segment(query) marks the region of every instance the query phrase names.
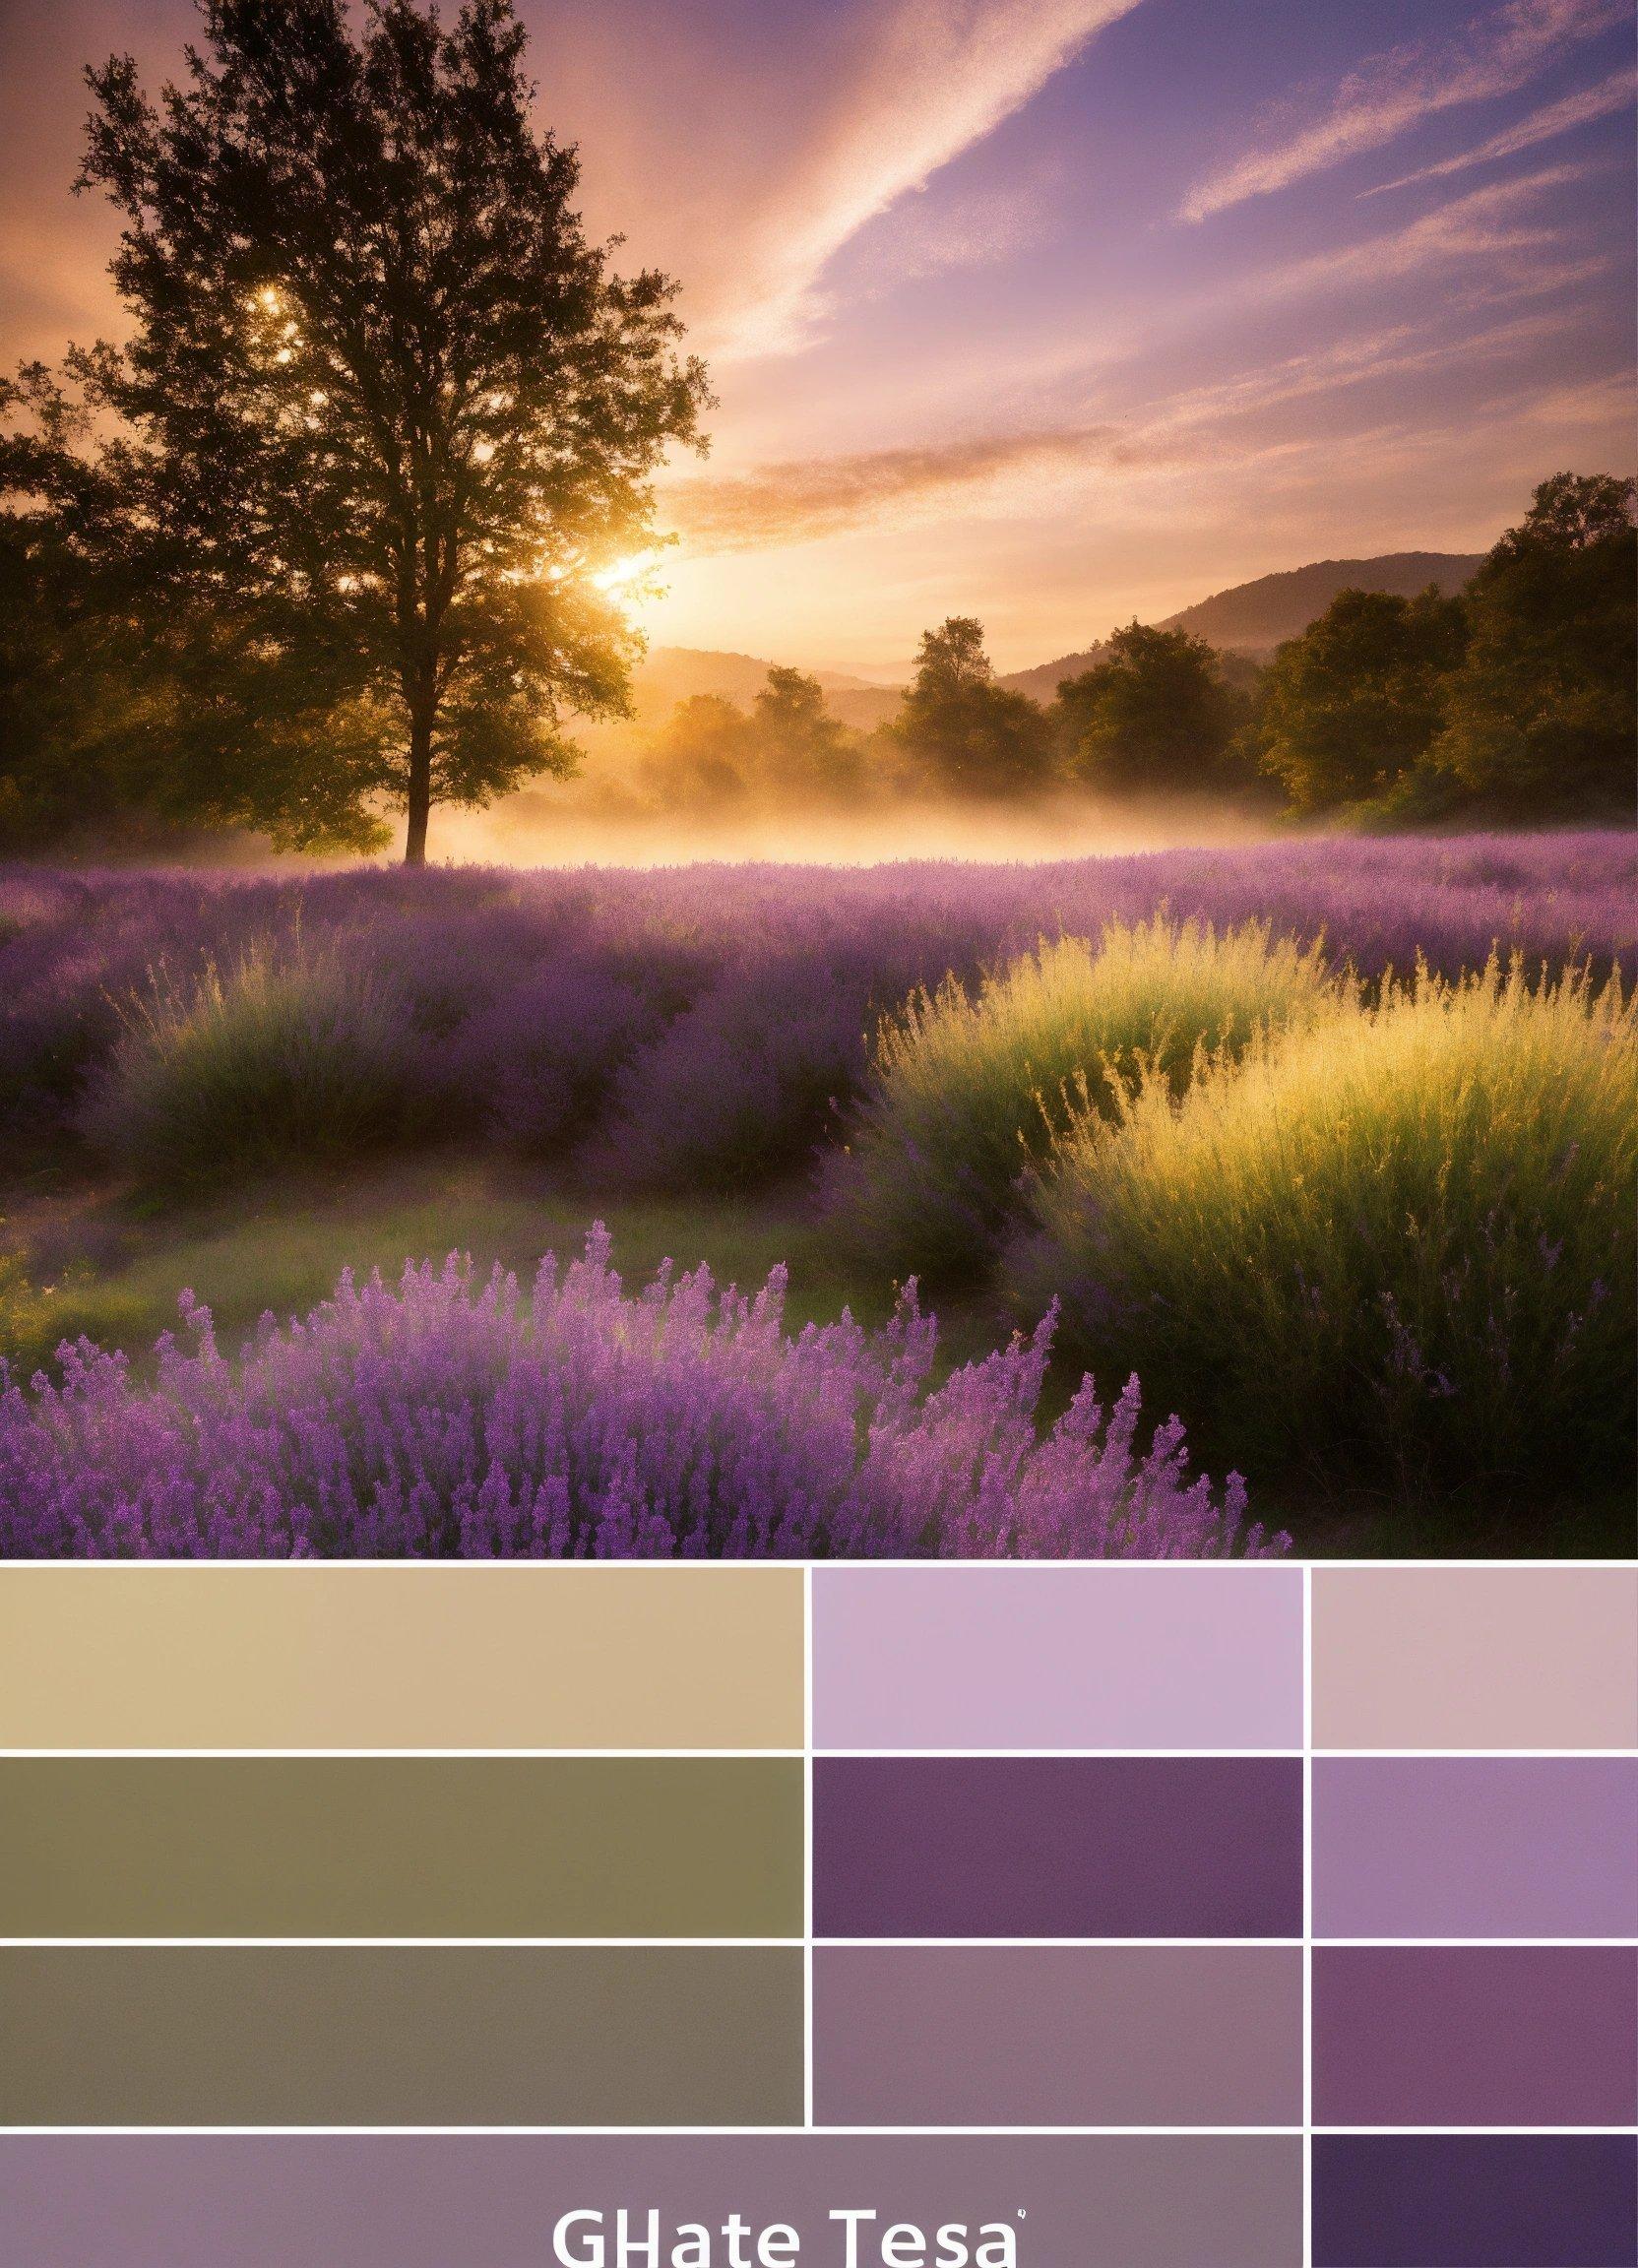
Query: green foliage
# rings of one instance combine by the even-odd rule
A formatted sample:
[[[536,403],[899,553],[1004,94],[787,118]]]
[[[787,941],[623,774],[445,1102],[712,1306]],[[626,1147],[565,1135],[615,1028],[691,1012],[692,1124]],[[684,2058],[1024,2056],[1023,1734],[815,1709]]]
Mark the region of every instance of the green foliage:
[[[1040,707],[1022,693],[997,685],[983,644],[982,625],[975,618],[953,617],[922,635],[914,678],[897,715],[882,732],[908,758],[917,785],[965,795],[995,796],[1027,792],[1045,784],[1051,769],[1051,729]]]
[[[1071,777],[1090,786],[1166,792],[1221,789],[1233,782],[1230,747],[1245,718],[1246,701],[1225,681],[1221,659],[1207,642],[1183,630],[1149,627],[1135,622],[1112,633],[1094,667],[1060,684],[1052,715],[1064,764]]]
[[[280,952],[254,943],[224,973],[212,965],[195,984],[179,986],[160,969],[148,994],[131,1001],[108,1073],[88,1113],[89,1130],[144,1182],[158,1189],[206,1189],[296,1166],[331,1166],[380,1150],[413,1130],[416,1110],[405,1010],[389,984],[349,966],[339,946]]]
[[[1221,933],[1193,921],[1179,925],[1163,916],[1134,925],[1110,923],[1097,948],[1079,938],[1047,942],[983,981],[974,998],[951,978],[936,993],[916,995],[877,1035],[872,1083],[837,1191],[852,1236],[886,1264],[936,1282],[969,1278],[988,1264],[996,1235],[1015,1208],[1018,1179],[1064,1126],[1086,1112],[1107,1113],[1124,1082],[1144,1072],[1180,1089],[1201,1048],[1240,1051],[1264,1029],[1313,1017],[1332,994],[1321,954],[1271,937],[1267,924],[1252,921]]]
[[[1018,1271],[1031,1301],[1062,1293],[1069,1339],[1103,1371],[1137,1368],[1163,1407],[1189,1406],[1192,1429],[1255,1477],[1300,1462],[1334,1484],[1352,1474],[1398,1486],[1630,1484],[1635,1261],[1631,1203],[1638,1131],[1632,1106],[1638,1029],[1616,982],[1598,990],[1574,973],[1533,989],[1519,964],[1451,984],[1422,976],[1254,1049],[1244,1063],[1215,1062],[1177,1099],[1169,1082],[1151,1078],[1120,1102],[1116,1126],[1087,1116],[1063,1136],[1036,1200],[1044,1239]]]
[[[43,1301],[30,1281],[20,1254],[0,1249],[0,1359],[9,1360],[15,1369],[22,1369],[32,1357],[36,1356],[44,1330]]]
[[[207,0],[204,42],[182,86],[150,102],[127,56],[94,71],[84,183],[104,189],[127,222],[112,274],[134,325],[130,346],[72,353],[66,369],[97,430],[80,449],[102,499],[74,529],[91,572],[148,606],[175,801],[272,826],[290,843],[363,839],[379,798],[409,810],[409,854],[421,857],[432,801],[480,802],[532,774],[572,768],[562,716],[624,714],[634,636],[596,575],[653,542],[651,475],[668,442],[693,439],[707,395],[701,366],[678,358],[672,284],[655,273],[616,278],[573,212],[577,157],[533,129],[522,31],[507,0],[469,0],[447,21],[411,0],[383,0],[355,21],[342,0]]]
[[[1245,744],[1262,768],[1280,781],[1293,809],[1303,813],[1331,810],[1385,793],[1423,760],[1440,727],[1445,677],[1461,659],[1467,636],[1463,603],[1430,588],[1412,600],[1392,594],[1345,590],[1301,636],[1281,646],[1264,679],[1256,718]]]
[[[1544,482],[1523,525],[1506,533],[1469,586],[1468,610],[1472,633],[1465,662],[1448,684],[1444,727],[1432,750],[1433,761],[1471,795],[1518,816],[1632,811],[1634,748],[1638,745],[1638,534],[1633,525],[1635,482],[1605,476],[1583,477],[1565,473]]]

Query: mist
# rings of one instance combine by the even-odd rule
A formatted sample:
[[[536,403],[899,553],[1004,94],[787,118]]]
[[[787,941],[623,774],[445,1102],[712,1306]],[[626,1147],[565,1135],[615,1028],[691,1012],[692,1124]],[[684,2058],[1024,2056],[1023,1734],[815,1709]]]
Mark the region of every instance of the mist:
[[[524,790],[480,812],[443,808],[435,815],[430,852],[433,859],[555,868],[594,864],[656,868],[710,860],[864,866],[915,859],[981,862],[1018,862],[1244,844],[1267,840],[1273,832],[1265,816],[1207,798],[1101,798],[1071,793],[1008,803],[979,803],[960,798],[898,799],[848,809],[609,812],[563,792]]]

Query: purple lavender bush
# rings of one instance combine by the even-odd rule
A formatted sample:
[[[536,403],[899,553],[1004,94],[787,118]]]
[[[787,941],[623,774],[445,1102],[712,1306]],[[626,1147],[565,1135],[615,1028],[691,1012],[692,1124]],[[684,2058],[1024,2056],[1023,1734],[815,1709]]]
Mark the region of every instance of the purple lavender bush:
[[[184,1339],[163,1338],[154,1384],[137,1383],[124,1357],[84,1343],[61,1351],[62,1382],[14,1383],[0,1363],[0,1556],[342,1557],[1260,1556],[1287,1550],[1291,1539],[1246,1526],[1243,1484],[1189,1478],[1182,1426],[1171,1418],[1140,1449],[1138,1381],[1105,1413],[1089,1378],[1044,1439],[1036,1426],[1052,1322],[931,1387],[937,1329],[908,1290],[890,1326],[872,1335],[850,1319],[786,1335],[780,1270],[753,1298],[717,1289],[708,1273],[660,1274],[641,1295],[625,1295],[600,1228],[568,1269],[546,1258],[529,1294],[500,1270],[480,1281],[462,1260],[408,1266],[397,1287],[344,1277],[333,1297],[284,1328],[267,1318],[236,1363],[219,1353],[207,1311],[183,1297]]]

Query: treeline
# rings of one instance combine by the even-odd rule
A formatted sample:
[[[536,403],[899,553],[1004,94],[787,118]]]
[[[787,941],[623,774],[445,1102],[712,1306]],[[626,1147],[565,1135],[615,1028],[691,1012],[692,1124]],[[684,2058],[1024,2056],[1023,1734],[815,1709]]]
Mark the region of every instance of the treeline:
[[[1638,719],[1634,482],[1562,473],[1541,485],[1524,523],[1504,535],[1464,592],[1445,597],[1433,586],[1415,598],[1346,589],[1300,636],[1280,647],[1265,668],[1180,630],[1131,624],[1110,634],[1092,668],[1063,682],[1045,706],[996,681],[977,619],[954,616],[922,636],[916,669],[897,715],[868,734],[830,714],[816,677],[775,667],[749,711],[717,694],[684,700],[647,747],[640,782],[651,801],[718,811],[747,804],[854,804],[861,796],[1017,799],[1082,789],[1107,797],[1204,796],[1378,824],[1630,817]]]

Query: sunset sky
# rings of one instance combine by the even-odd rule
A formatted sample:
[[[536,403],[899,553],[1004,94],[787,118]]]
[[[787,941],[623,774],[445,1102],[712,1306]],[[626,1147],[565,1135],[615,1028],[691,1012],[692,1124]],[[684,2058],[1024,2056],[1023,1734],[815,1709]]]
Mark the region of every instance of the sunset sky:
[[[654,638],[889,677],[903,674],[920,628],[952,611],[979,614],[1000,666],[1021,667],[1086,645],[1131,614],[1154,619],[1229,583],[1328,555],[1483,547],[1553,470],[1626,471],[1631,453],[1632,6],[1624,0],[524,0],[543,123],[582,146],[587,222],[627,236],[623,262],[667,267],[720,397],[709,461],[680,467],[664,487],[665,519],[682,534],[647,621]],[[0,0],[0,356],[43,355],[120,325],[102,271],[115,231],[106,207],[69,195],[85,108],[81,65],[129,48],[152,81],[173,70],[195,19],[187,0]]]

